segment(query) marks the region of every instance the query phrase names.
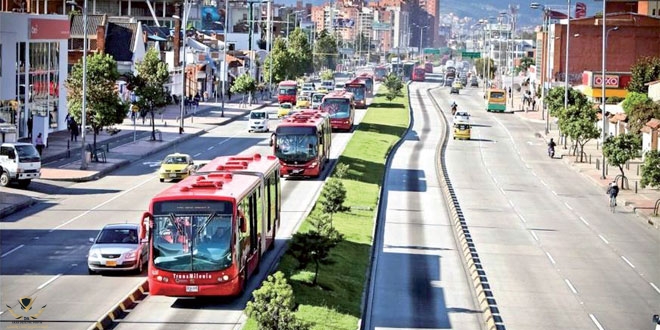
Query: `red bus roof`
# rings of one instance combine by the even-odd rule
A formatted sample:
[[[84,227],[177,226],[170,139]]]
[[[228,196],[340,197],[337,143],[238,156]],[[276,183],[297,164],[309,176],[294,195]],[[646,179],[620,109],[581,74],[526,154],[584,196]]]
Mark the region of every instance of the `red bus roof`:
[[[354,78],[354,79],[346,83],[345,82],[345,86],[352,85],[362,85],[366,87],[366,84],[364,82],[357,78]]]
[[[275,156],[264,156],[257,153],[250,156],[244,156],[238,155],[217,157],[199,169],[197,173],[162,191],[153,198],[154,201],[159,200],[206,198],[213,197],[226,197],[232,199],[240,199],[256,184],[261,180],[258,176],[239,173],[242,171],[247,171],[267,174],[266,173],[279,166],[279,162]]]
[[[305,126],[308,127],[317,127],[321,126],[326,119],[327,116],[324,113],[313,110],[304,110],[306,111],[297,112],[281,121],[278,127],[282,126],[295,127]]]
[[[366,78],[372,77],[372,74],[367,72],[364,72],[360,73],[358,77],[368,77]]]
[[[284,81],[280,82],[278,86],[296,86],[298,85],[297,81],[287,80],[289,81]]]

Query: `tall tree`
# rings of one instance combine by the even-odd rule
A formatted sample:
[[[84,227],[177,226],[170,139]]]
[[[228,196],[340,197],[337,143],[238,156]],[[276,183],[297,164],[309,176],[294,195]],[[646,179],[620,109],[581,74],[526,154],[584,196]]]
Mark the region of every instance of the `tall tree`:
[[[255,79],[248,73],[244,73],[237,78],[231,88],[231,92],[235,94],[247,93],[251,96],[257,90],[257,85]]]
[[[579,148],[579,162],[584,162],[584,145],[592,139],[599,137],[600,133],[600,129],[596,127],[595,123],[597,120],[597,112],[593,109],[593,105],[589,101],[585,104],[570,105],[567,110],[559,114],[559,124],[560,130],[577,143],[577,147]]]
[[[645,85],[646,83],[660,79],[660,57],[642,57],[635,62],[631,68],[632,77],[627,89],[632,92],[636,92],[646,94],[648,93],[648,86]]]
[[[607,138],[603,144],[603,154],[609,164],[618,167],[623,177],[625,177],[624,166],[628,161],[637,157],[639,152],[641,149],[641,143],[638,134],[628,133],[618,135],[615,137],[611,136]]]
[[[560,87],[553,87],[548,93],[546,97],[548,104],[548,108],[551,115],[559,118],[564,111],[564,100],[565,90],[563,86]],[[584,94],[575,89],[570,88],[568,95],[568,106],[575,105],[579,107],[579,108],[583,108],[587,106],[587,104],[591,104]]]
[[[640,183],[642,188],[646,188],[646,186],[650,186],[652,188],[660,188],[660,152],[656,150],[653,150],[646,152],[645,157],[644,164],[642,168],[641,181]]]
[[[149,114],[151,118],[152,133],[151,139],[156,141],[155,130],[155,112],[163,107],[167,104],[167,92],[164,86],[169,80],[169,74],[167,64],[161,61],[159,53],[153,47],[147,51],[143,60],[136,64],[137,75],[130,79],[135,93],[138,98],[137,104],[140,109],[141,115]]]
[[[86,124],[92,127],[94,133],[93,140],[94,149],[96,149],[96,139],[98,134],[105,126],[109,126],[121,122],[126,115],[128,110],[128,104],[123,104],[116,90],[116,82],[120,77],[117,67],[117,63],[110,55],[97,53],[87,57],[87,77],[86,92],[87,96],[86,109]],[[83,74],[82,59],[74,65],[65,83],[68,94],[68,106],[69,112],[75,119],[78,123],[82,123],[82,98]]]
[[[328,33],[325,29],[320,32],[318,37],[314,45],[314,65],[316,70],[319,70],[325,68],[332,70],[336,68],[338,57],[337,41],[335,37]]]
[[[639,134],[641,130],[648,121],[654,118],[660,118],[660,103],[656,102],[648,101],[650,102],[643,103],[637,106],[630,114],[627,118],[628,126],[630,132],[634,133]]]
[[[475,60],[475,68],[478,74],[483,77],[486,77],[486,71],[489,67],[490,76],[490,79],[494,78],[497,68],[492,58],[480,58]]]
[[[288,49],[289,57],[293,60],[289,69],[292,73],[293,72],[296,77],[302,76],[307,73],[311,73],[313,71],[312,64],[312,59],[311,48],[306,34],[301,28],[297,28],[289,35],[288,42]]]
[[[287,70],[289,69],[291,60],[288,53],[286,41],[279,37],[274,42],[273,47],[270,52],[265,61],[263,71],[264,77],[269,78],[272,70],[273,83],[277,83],[295,77]]]

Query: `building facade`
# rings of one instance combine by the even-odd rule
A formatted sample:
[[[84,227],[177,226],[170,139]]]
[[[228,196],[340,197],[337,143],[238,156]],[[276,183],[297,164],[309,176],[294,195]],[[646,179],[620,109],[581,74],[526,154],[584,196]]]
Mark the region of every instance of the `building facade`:
[[[49,132],[66,129],[67,100],[64,82],[67,78],[68,42],[70,32],[69,17],[62,15],[43,15],[7,12],[0,12],[0,119],[15,126],[18,138],[35,137],[41,132],[46,142]]]

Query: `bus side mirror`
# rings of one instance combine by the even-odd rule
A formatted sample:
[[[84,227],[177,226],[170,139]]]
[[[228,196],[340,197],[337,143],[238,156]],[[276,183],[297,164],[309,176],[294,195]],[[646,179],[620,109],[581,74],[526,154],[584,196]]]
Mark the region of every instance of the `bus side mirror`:
[[[272,133],[270,139],[269,146],[273,147],[275,143],[276,133]]]
[[[142,219],[140,225],[140,232],[139,236],[140,240],[146,239],[148,230],[154,226],[153,215],[149,212],[144,212],[142,216]]]

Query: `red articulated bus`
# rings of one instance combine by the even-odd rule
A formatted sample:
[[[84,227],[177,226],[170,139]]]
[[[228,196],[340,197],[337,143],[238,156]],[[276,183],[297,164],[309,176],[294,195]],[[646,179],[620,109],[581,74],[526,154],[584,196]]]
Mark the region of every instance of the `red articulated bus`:
[[[331,126],[329,116],[322,112],[311,110],[305,110],[294,114],[281,122],[277,127],[271,139],[271,143],[275,155],[279,160],[281,168],[280,175],[284,177],[319,177],[329,160],[331,141]]]
[[[433,73],[433,64],[434,63],[426,61],[424,65],[424,69],[426,73]]]
[[[425,81],[425,71],[424,67],[420,66],[413,68],[412,76],[412,80],[415,81],[421,81],[421,82]]]
[[[367,104],[366,95],[367,91],[365,83],[357,78],[350,81],[345,84],[344,90],[353,94],[354,98],[355,106],[356,108],[365,109],[367,108]]]
[[[295,81],[283,81],[279,83],[278,90],[278,103],[283,103],[288,102],[292,104],[292,105],[296,105],[297,99],[297,89],[298,83]]]
[[[356,78],[365,83],[367,94],[367,96],[372,97],[373,95],[373,88],[374,82],[373,75],[369,73],[362,73]]]
[[[273,156],[262,157],[259,153],[251,156],[225,156],[216,158],[200,169],[195,174],[164,190],[151,199],[149,210],[143,216],[143,226],[149,226],[148,237],[150,256],[148,271],[149,294],[179,297],[220,296],[235,296],[243,293],[249,278],[257,269],[266,251],[273,248],[276,232],[280,225],[281,193],[279,160]]]
[[[350,131],[353,127],[355,112],[354,97],[352,93],[345,91],[334,91],[324,96],[320,106],[320,110],[329,114],[331,126],[333,130]]]
[[[388,73],[388,71],[387,67],[383,66],[377,66],[374,71],[374,80],[377,81],[384,81]]]

